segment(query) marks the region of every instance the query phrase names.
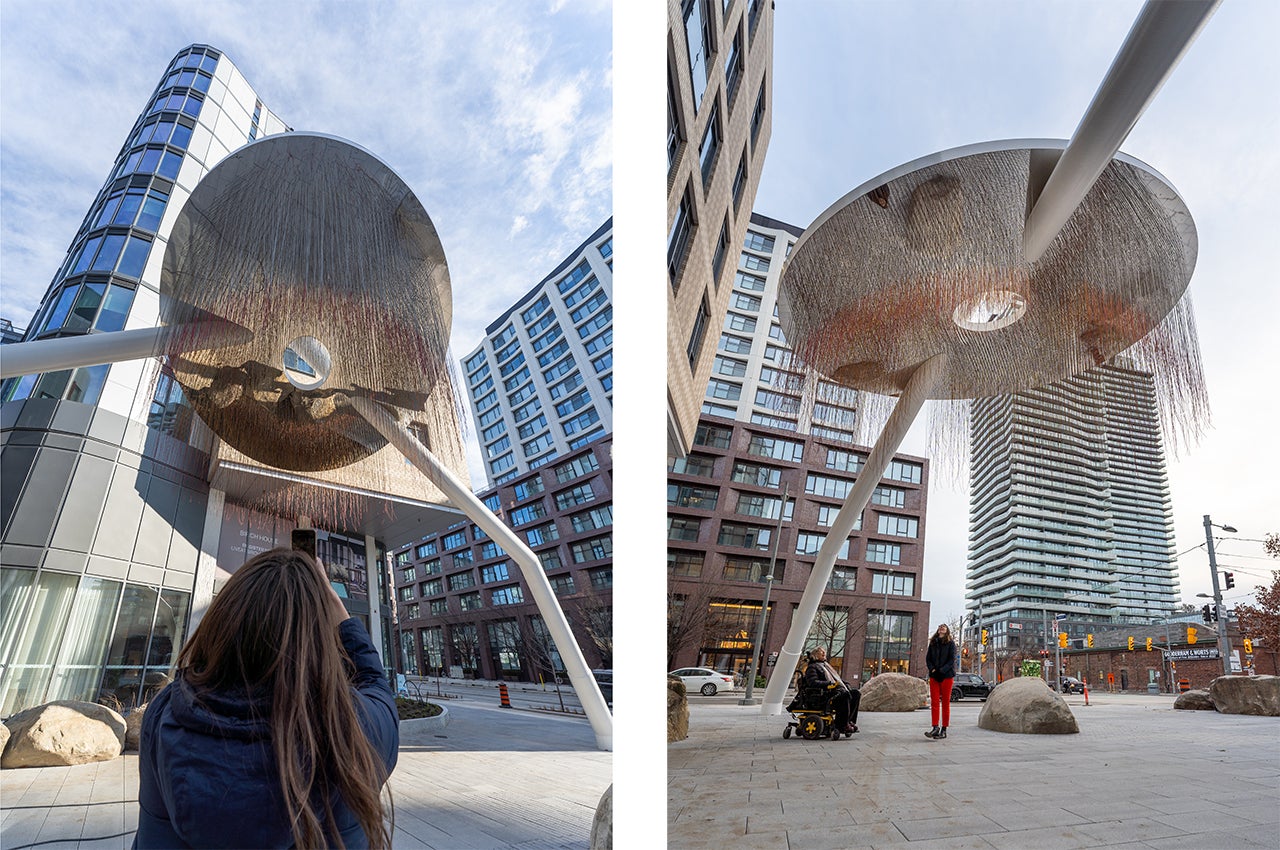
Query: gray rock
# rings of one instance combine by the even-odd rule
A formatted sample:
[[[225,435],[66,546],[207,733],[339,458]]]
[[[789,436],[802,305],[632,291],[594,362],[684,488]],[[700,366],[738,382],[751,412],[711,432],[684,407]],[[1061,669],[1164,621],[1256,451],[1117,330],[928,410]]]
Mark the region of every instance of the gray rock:
[[[11,736],[0,761],[4,768],[74,765],[114,759],[122,753],[127,725],[123,717],[109,708],[93,703],[78,701],[57,701],[21,712],[10,718],[7,723]]]
[[[1230,675],[1217,677],[1210,685],[1209,693],[1217,710],[1222,713],[1267,716],[1280,716],[1280,676],[1256,676]]]
[[[590,850],[612,850],[612,784],[603,794],[598,804],[593,820],[590,841]]]
[[[916,710],[928,704],[928,686],[925,680],[905,674],[895,673],[882,673],[873,677],[860,688],[859,712],[906,712]]]
[[[7,726],[0,722],[0,754],[2,754],[10,738],[10,732]]]
[[[139,751],[140,733],[145,713],[149,703],[143,703],[131,711],[126,718],[126,729],[124,747],[125,751]]]
[[[992,690],[979,715],[978,726],[987,730],[1011,733],[1036,734],[1066,734],[1079,732],[1077,721],[1062,696],[1050,689],[1042,679],[1024,676],[1007,680]]]
[[[1182,693],[1175,699],[1174,708],[1178,710],[1215,710],[1216,706],[1209,691],[1205,689],[1196,689]]]
[[[683,740],[688,737],[689,711],[686,689],[682,680],[677,677],[668,677],[667,682],[668,687],[667,702],[667,743]]]

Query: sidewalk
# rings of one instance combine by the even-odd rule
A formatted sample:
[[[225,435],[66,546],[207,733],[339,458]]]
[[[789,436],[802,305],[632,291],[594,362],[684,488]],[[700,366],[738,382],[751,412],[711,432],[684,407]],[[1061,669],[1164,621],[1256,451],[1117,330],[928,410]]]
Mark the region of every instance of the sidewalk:
[[[691,704],[689,739],[668,746],[668,846],[672,848],[792,848],[799,850],[886,848],[929,850],[1111,847],[1132,850],[1195,848],[1219,850],[1276,846],[1280,830],[1280,719],[1173,710],[1170,697],[1092,694],[1089,708],[1078,695],[1068,699],[1082,731],[1075,735],[1011,735],[978,729],[979,701],[954,703],[948,740],[926,740],[929,712],[860,714],[858,734],[836,742],[781,738],[787,715],[763,718],[758,707]]]
[[[597,750],[590,725],[584,720],[449,702],[452,721],[435,746],[402,746],[397,767],[390,781],[395,807],[394,846],[399,850],[467,850],[588,848],[591,823],[599,798],[612,780],[612,754]],[[39,850],[105,850],[131,847],[137,820],[137,755],[131,753],[112,761],[71,767],[19,769],[0,771],[0,848],[15,850],[39,845]]]

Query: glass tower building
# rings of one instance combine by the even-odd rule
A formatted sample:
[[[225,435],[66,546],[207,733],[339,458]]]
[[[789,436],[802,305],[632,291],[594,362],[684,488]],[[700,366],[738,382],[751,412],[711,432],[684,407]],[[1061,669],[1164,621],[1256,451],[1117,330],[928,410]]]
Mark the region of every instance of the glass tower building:
[[[486,340],[464,359],[465,382],[489,481],[498,486],[561,457],[612,431],[613,351],[612,270],[612,221],[611,217],[566,257],[554,270],[486,328]]]
[[[977,400],[973,413],[967,604],[991,631],[996,650],[1040,649],[1047,619],[1060,612],[1067,618],[1049,629],[1081,639],[1097,623],[1157,623],[1175,610],[1179,596],[1168,481],[1153,377],[1118,359],[1050,386]]]
[[[233,452],[196,417],[165,365],[153,358],[12,378],[0,391],[0,717],[56,699],[118,700],[124,708],[146,699],[167,681],[183,642],[229,575],[255,553],[289,543],[294,521],[265,497],[273,487],[322,488],[349,508],[346,528],[318,529],[319,556],[347,575],[340,588],[350,612],[364,620],[385,658],[390,655],[385,555],[379,539],[407,537],[457,520],[457,511],[439,508],[440,498],[409,479],[393,481],[396,494],[352,490],[339,471],[305,476],[264,468]],[[153,327],[159,322],[161,268],[170,231],[186,199],[206,173],[236,149],[268,135],[289,131],[224,54],[203,44],[179,50],[152,91],[74,238],[24,336],[31,340]],[[452,465],[464,467],[460,446]],[[391,469],[406,468],[397,455]]]

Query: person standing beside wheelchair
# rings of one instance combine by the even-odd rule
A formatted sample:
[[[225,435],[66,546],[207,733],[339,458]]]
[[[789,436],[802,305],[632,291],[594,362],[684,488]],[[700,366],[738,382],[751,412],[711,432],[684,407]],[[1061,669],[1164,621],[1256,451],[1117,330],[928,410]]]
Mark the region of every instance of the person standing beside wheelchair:
[[[957,660],[957,649],[946,624],[941,624],[930,640],[926,655],[926,664],[929,674],[930,701],[932,729],[924,734],[932,739],[945,739],[947,735],[951,694]],[[941,709],[941,725],[938,724]]]
[[[811,661],[804,672],[802,682],[803,686],[825,689],[831,693],[830,705],[835,715],[835,728],[848,735],[858,731],[856,723],[860,693],[858,689],[850,688],[826,660],[826,650],[820,647],[811,651],[810,655]]]

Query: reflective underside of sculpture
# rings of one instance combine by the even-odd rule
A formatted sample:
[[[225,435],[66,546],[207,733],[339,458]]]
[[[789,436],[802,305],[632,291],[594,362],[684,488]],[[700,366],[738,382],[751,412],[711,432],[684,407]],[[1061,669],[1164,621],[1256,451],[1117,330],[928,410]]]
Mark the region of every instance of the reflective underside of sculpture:
[[[831,207],[808,229],[791,254],[782,283],[780,321],[799,358],[818,373],[856,389],[896,397],[917,367],[934,355],[945,355],[945,370],[930,391],[929,398],[966,400],[1043,385],[1083,372],[1123,352],[1137,367],[1155,372],[1160,399],[1187,436],[1194,436],[1208,412],[1191,310],[1182,297],[1195,265],[1197,245],[1195,227],[1182,200],[1158,173],[1124,154],[1114,158],[1048,251],[1034,264],[1024,260],[1022,235],[1035,156],[1054,158],[1066,142],[1025,140],[977,145],[924,158],[867,182]],[[885,408],[863,395],[863,439]],[[950,420],[960,431],[967,405],[951,406]],[[934,436],[958,448],[955,430]]]
[[[454,394],[450,390],[447,349],[451,315],[450,283],[442,247],[430,218],[408,187],[380,160],[353,144],[320,134],[290,133],[264,138],[233,153],[202,180],[176,220],[162,270],[162,320],[175,331],[169,347],[171,366],[197,413],[223,440],[248,457],[286,471],[334,470],[368,457],[386,444],[378,432],[350,408],[349,397],[357,393],[408,411],[433,434],[456,434]],[[247,329],[244,343],[195,352],[193,339],[208,331],[211,318]]]

